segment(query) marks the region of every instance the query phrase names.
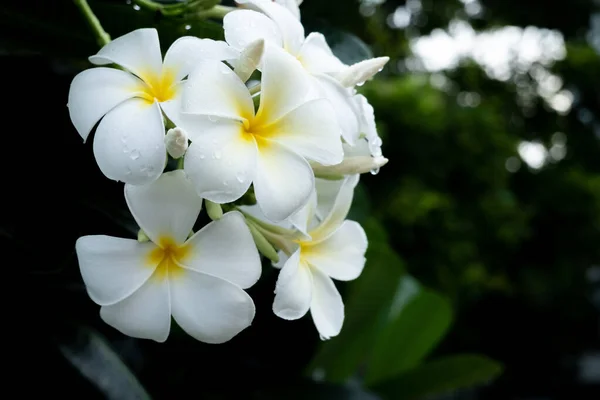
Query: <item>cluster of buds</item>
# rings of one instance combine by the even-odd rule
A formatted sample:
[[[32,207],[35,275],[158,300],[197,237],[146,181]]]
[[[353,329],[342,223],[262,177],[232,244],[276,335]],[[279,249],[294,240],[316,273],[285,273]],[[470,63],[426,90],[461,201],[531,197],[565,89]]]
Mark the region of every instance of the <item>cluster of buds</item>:
[[[100,236],[79,237],[76,247],[81,273],[90,298],[99,305],[102,320],[127,335],[164,342],[170,333],[171,316],[190,336],[207,343],[225,343],[251,324],[255,314],[254,302],[244,290],[257,283],[262,271],[260,253],[280,269],[272,311],[282,319],[295,320],[310,312],[322,340],[338,335],[345,319],[342,299],[332,280],[355,280],[363,270],[368,240],[360,224],[346,219],[361,172],[376,171],[388,161],[382,155],[372,106],[354,89],[380,71],[389,59],[383,56],[347,66],[334,55],[321,33],[304,34],[297,1],[238,0],[239,7],[223,18],[225,42],[186,36],[176,40],[162,58],[157,30],[142,28],[111,41],[89,60],[98,67],[79,73],[71,84],[68,103],[71,120],[84,141],[96,125],[93,150],[99,168],[107,178],[123,182],[126,202],[141,231],[137,240]],[[212,222],[193,233],[203,204]],[[165,172],[169,157],[177,160],[178,169]]]

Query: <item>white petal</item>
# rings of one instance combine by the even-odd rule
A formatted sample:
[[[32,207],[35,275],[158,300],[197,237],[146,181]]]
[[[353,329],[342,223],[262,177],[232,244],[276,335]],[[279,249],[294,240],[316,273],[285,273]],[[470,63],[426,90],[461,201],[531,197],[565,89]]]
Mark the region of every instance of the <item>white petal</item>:
[[[186,270],[182,276],[173,277],[170,281],[172,312],[173,318],[187,333],[196,339],[208,343],[222,343],[229,340],[251,324],[255,314],[255,306],[249,295],[236,285],[222,279],[190,270]]]
[[[365,96],[359,94],[354,96],[354,100],[357,107],[359,113],[360,129],[361,133],[365,134],[368,140],[371,141],[378,137],[375,120],[374,109],[367,100]]]
[[[227,203],[239,199],[248,189],[253,180],[256,167],[257,152],[256,143],[253,138],[245,138],[241,132],[241,124],[236,121],[225,121],[216,121],[213,128],[205,134],[196,138],[192,138],[192,143],[187,151],[185,156],[184,167],[186,173],[192,182],[198,194],[205,199],[218,203]]]
[[[152,76],[159,76],[162,71],[162,58],[158,34],[155,28],[138,29],[113,40],[103,47],[96,55],[89,57],[90,62],[97,65],[105,65],[114,63],[124,67],[142,79]]]
[[[257,115],[257,119],[264,125],[272,123],[276,121],[281,117],[299,106],[309,100],[314,99],[310,76],[295,58],[281,49],[276,47],[267,45],[264,52],[263,59],[261,95],[261,101]]]
[[[189,245],[189,252],[181,263],[187,267],[196,271],[209,274],[233,283],[245,289],[250,287],[257,282],[261,274],[261,262],[256,247],[242,215],[238,212],[228,212],[220,219],[208,224],[187,241],[186,245]]]
[[[294,15],[294,17],[300,20],[300,15],[299,4],[303,1],[301,0],[300,1],[294,0],[275,0],[275,2],[283,6],[284,7]]]
[[[326,41],[325,37],[320,33],[312,32],[306,38],[298,55],[298,59],[302,64],[310,73],[315,74],[325,73],[326,74],[334,74],[346,68],[346,65],[339,60],[333,53]]]
[[[176,77],[176,81],[183,79],[193,70],[200,61],[207,60],[222,61],[235,59],[239,56],[239,52],[235,50],[223,41],[217,41],[210,39],[201,39],[194,37],[186,36],[178,39],[173,43],[166,53],[163,66],[163,71],[172,71]]]
[[[100,315],[105,322],[126,335],[138,338],[149,339],[159,342],[164,342],[169,335],[171,320],[171,311],[168,279],[161,279],[156,276],[152,276],[135,292],[130,296],[115,304],[101,308]]]
[[[191,72],[184,86],[182,112],[187,113],[225,117],[241,120],[253,118],[254,113],[254,105],[250,94],[246,86],[232,70],[222,62],[212,61],[203,61]]]
[[[368,241],[365,233],[361,226],[357,222],[345,220],[339,229],[326,239],[311,246],[303,247],[302,256],[305,261],[310,265],[320,270],[327,275],[334,279],[345,281],[354,280],[361,274],[365,263],[365,253],[367,249]]]
[[[333,78],[323,74],[313,76],[314,81],[322,97],[330,101],[334,109],[337,120],[341,130],[341,134],[345,141],[351,144],[355,143],[358,139],[360,135],[360,129],[358,115],[359,111],[352,97],[351,91],[343,87]]]
[[[343,301],[339,293],[332,280],[327,275],[316,269],[312,269],[313,285],[313,294],[310,309],[313,320],[322,340],[326,340],[330,338],[338,335],[341,330],[344,319],[344,306]]]
[[[347,143],[343,143],[344,155],[345,158],[370,156],[370,150],[366,138],[362,138],[357,141],[354,145],[350,145]]]
[[[315,220],[317,205],[317,193],[314,189],[307,204],[294,214],[288,219],[292,225],[309,239],[310,238],[309,231],[313,226],[314,223],[318,221]]]
[[[226,41],[233,47],[241,51],[249,44],[259,39],[263,39],[266,43],[270,43],[276,46],[282,46],[283,43],[280,31],[276,24],[268,17],[258,12],[250,10],[237,10],[227,14],[223,20],[224,33]]]
[[[270,220],[276,222],[282,221],[298,211],[306,204],[314,187],[314,177],[311,167],[305,159],[286,148],[274,142],[267,142],[265,139],[259,148],[256,172],[254,179],[254,186],[257,202],[266,217]]]
[[[317,179],[315,181],[315,187],[317,195],[317,201],[316,216],[321,222],[325,219],[333,207],[336,199],[344,182],[344,179],[337,180]]]
[[[303,104],[282,117],[269,128],[274,132],[267,137],[288,147],[307,159],[316,161],[324,165],[334,165],[340,163],[343,159],[343,152],[339,126],[335,117],[335,113],[330,102],[324,99],[316,99]]]
[[[284,7],[269,0],[251,0],[242,2],[251,8],[262,12],[274,21],[282,35],[284,47],[287,51],[294,55],[298,53],[304,40],[304,27],[294,15],[294,14]]]
[[[279,317],[288,320],[295,320],[300,318],[306,314],[310,306],[312,295],[312,280],[310,268],[300,260],[300,250],[297,250],[285,263],[279,274],[275,290],[275,297],[273,305],[273,312]]]
[[[149,104],[144,100],[135,98],[127,100],[109,112],[101,121],[96,131],[93,146],[94,154],[99,167],[104,174],[110,179],[133,184],[144,184],[154,181],[163,171],[166,160],[166,151],[164,143],[165,133],[161,110],[157,103]]]
[[[346,177],[342,185],[339,192],[336,197],[334,204],[329,213],[317,228],[309,232],[314,242],[319,241],[324,239],[330,235],[338,229],[346,218],[352,204],[354,191],[359,179],[359,174]]]
[[[82,277],[90,297],[93,301],[100,305],[108,305],[113,304],[127,297],[141,286],[152,274],[156,266],[149,261],[149,254],[156,246],[152,243],[141,243],[136,240],[125,239],[106,236],[85,236],[78,239],[75,246]]]
[[[125,185],[125,198],[131,212],[138,224],[151,240],[158,244],[167,236],[178,244],[183,244],[191,231],[201,209],[202,200],[195,191],[191,183],[185,176],[184,171],[176,170],[164,174],[154,182],[143,186]]]
[[[70,87],[68,99],[68,107],[71,120],[80,135],[85,141],[95,124],[109,111],[124,101],[139,94],[137,88],[143,83],[132,74],[120,70],[109,68],[94,68],[79,73],[73,80]]]
[[[181,114],[183,98],[183,93],[185,82],[179,82],[175,84],[177,88],[174,92],[174,96],[170,100],[160,103],[160,106],[166,116],[175,126],[181,125],[182,113]]]

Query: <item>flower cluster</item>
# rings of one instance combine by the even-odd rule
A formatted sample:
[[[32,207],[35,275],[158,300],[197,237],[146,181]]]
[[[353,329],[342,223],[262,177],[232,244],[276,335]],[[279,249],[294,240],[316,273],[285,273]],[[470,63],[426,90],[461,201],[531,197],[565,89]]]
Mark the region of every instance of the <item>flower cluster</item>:
[[[169,336],[171,317],[192,337],[207,343],[224,343],[250,325],[256,313],[253,302],[246,292],[262,275],[259,252],[280,269],[273,306],[274,313],[285,320],[299,319],[309,311],[322,340],[338,335],[344,320],[344,305],[332,279],[345,281],[357,278],[364,267],[367,238],[359,223],[346,220],[360,173],[378,170],[385,163],[371,105],[354,89],[382,69],[389,58],[375,58],[347,66],[334,55],[321,33],[304,34],[297,1],[238,0],[239,7],[225,16],[223,23],[226,42],[188,37],[177,39],[162,58],[156,29],[140,29],[113,40],[89,60],[98,67],[79,73],[71,84],[68,103],[71,120],[85,142],[94,127],[93,151],[100,170],[110,179],[125,182],[125,200],[140,229],[138,240],[86,235],[77,240],[76,247],[81,273],[90,298],[101,306],[100,315],[105,322],[127,335],[163,342]],[[212,222],[193,233],[203,202]],[[165,173],[169,158],[177,160],[178,168]]]

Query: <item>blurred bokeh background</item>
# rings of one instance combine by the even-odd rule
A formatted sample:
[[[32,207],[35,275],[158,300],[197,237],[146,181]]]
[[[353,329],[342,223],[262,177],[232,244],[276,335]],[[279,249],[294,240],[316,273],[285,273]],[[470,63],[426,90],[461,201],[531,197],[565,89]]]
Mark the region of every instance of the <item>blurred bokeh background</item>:
[[[2,72],[4,180],[0,234],[4,269],[10,272],[4,280],[7,340],[2,341],[11,388],[22,395],[69,396],[88,399],[179,398],[220,399],[504,399],[537,400],[600,399],[600,1],[581,0],[305,0],[301,7],[306,30],[324,32],[337,55],[348,64],[376,55],[392,58],[382,73],[360,88],[374,107],[385,156],[391,160],[376,176],[363,175],[350,216],[364,225],[370,240],[367,266],[359,280],[339,285],[346,302],[346,323],[340,336],[322,344],[309,316],[293,323],[277,319],[271,311],[276,274],[266,263],[261,281],[249,291],[258,306],[254,325],[230,342],[219,346],[200,344],[176,329],[164,345],[128,338],[102,323],[81,282],[74,251],[75,240],[86,233],[133,237],[138,231],[125,206],[121,184],[107,180],[96,167],[90,140],[84,145],[69,120],[66,104],[69,84],[75,74],[91,65],[86,60],[99,49],[71,0],[4,1],[0,6],[0,68]],[[96,0],[89,3],[113,38],[140,27],[158,27],[164,51],[179,35],[222,38],[218,20],[206,20],[196,13],[168,17],[125,0]]]

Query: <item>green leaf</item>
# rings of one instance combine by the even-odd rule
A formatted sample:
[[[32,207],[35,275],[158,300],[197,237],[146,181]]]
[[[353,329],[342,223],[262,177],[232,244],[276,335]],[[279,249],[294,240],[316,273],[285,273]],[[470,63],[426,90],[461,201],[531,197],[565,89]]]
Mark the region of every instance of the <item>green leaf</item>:
[[[363,224],[369,240],[369,248],[366,255],[367,263],[361,276],[348,284],[345,299],[345,319],[344,326],[339,336],[323,343],[318,353],[311,364],[310,369],[324,372],[326,380],[330,382],[342,382],[355,373],[362,362],[368,358],[369,350],[373,347],[375,335],[381,330],[386,319],[400,280],[405,273],[404,264],[398,255],[385,243],[385,232],[378,221],[372,219]]]
[[[448,300],[435,292],[427,289],[415,290],[414,284],[407,286],[405,280],[395,301],[390,314],[390,322],[376,339],[375,344],[365,379],[366,383],[370,385],[380,382],[395,376],[419,364],[433,349],[444,336],[452,322],[452,309]],[[407,288],[411,289],[407,297]]]
[[[502,365],[498,362],[481,355],[461,354],[442,358],[423,364],[396,377],[372,387],[372,390],[386,398],[411,400],[423,398],[487,383],[500,375],[503,369]]]
[[[78,328],[76,340],[72,343],[59,345],[59,349],[66,359],[86,378],[103,393],[107,399],[147,399],[151,398],[136,378],[104,339],[96,332],[88,328]]]

